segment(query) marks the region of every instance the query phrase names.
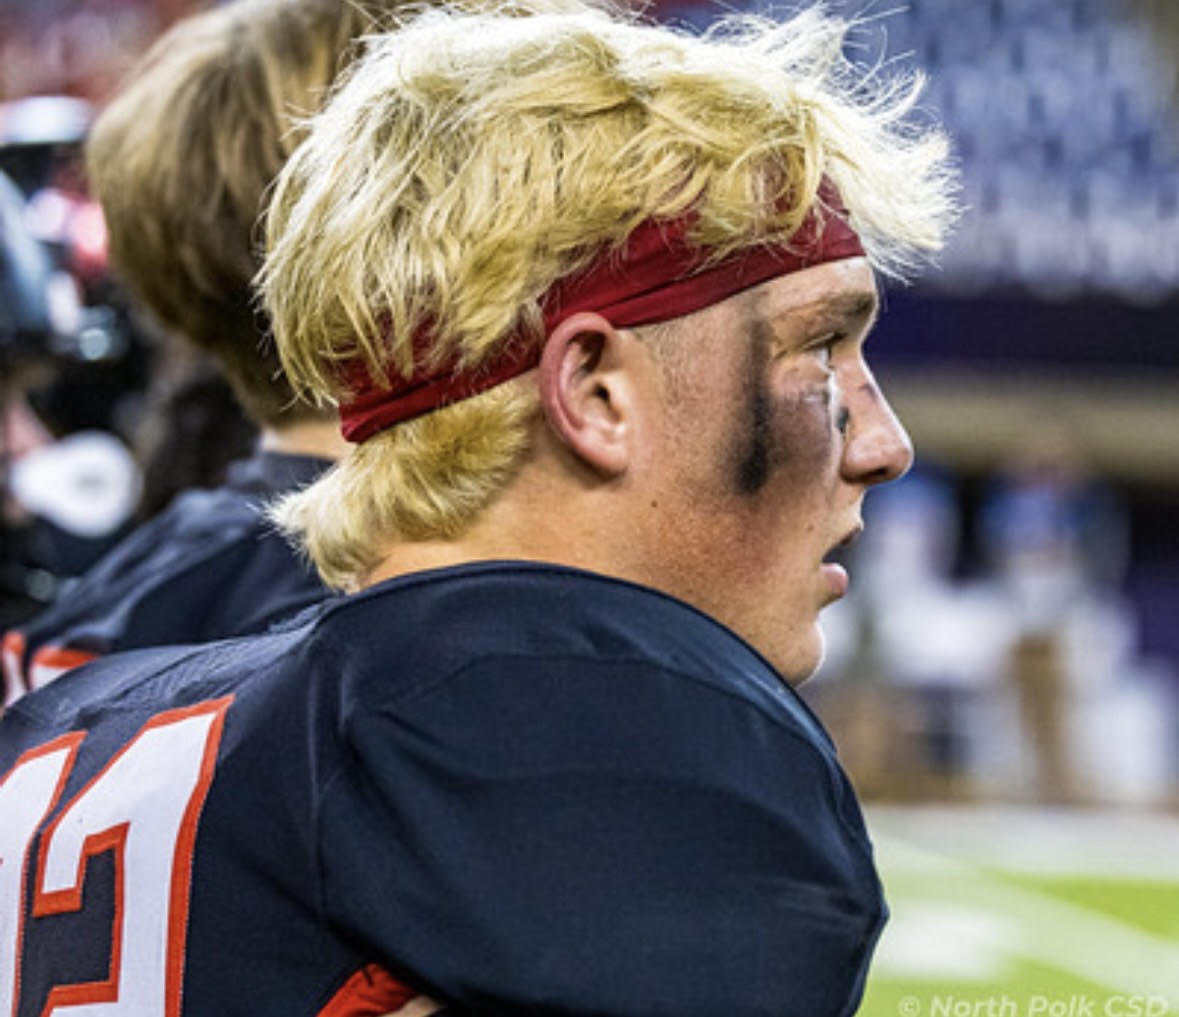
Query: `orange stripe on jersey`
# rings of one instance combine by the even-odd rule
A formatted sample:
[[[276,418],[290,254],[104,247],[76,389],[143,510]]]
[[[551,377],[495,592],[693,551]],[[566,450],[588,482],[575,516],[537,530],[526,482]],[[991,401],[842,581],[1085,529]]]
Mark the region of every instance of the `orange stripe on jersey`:
[[[16,630],[6,631],[0,643],[0,712],[27,691],[27,680],[24,673],[24,658],[26,644],[24,634]]]
[[[96,659],[98,654],[82,650],[48,646],[40,648],[34,652],[29,669],[29,684],[31,688],[39,688],[51,682],[66,672]]]
[[[404,1017],[427,1017],[441,1007],[392,976],[388,971],[376,964],[370,964],[354,973],[316,1017]]]

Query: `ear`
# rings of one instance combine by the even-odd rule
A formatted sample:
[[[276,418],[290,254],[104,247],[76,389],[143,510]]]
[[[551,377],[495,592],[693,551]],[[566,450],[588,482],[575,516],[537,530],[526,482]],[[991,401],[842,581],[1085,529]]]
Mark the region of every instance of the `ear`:
[[[541,356],[538,378],[543,409],[552,432],[589,467],[603,474],[616,477],[626,472],[631,463],[637,438],[641,390],[640,377],[647,359],[638,339],[630,331],[620,331],[595,312],[580,312],[562,321],[549,336]]]

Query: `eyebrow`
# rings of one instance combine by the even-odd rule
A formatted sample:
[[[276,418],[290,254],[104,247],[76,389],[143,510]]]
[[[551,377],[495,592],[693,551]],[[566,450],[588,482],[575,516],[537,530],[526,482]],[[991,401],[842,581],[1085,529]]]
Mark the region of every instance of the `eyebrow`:
[[[793,310],[808,332],[835,331],[852,333],[869,331],[874,323],[879,312],[879,300],[875,292],[857,292],[835,295]]]

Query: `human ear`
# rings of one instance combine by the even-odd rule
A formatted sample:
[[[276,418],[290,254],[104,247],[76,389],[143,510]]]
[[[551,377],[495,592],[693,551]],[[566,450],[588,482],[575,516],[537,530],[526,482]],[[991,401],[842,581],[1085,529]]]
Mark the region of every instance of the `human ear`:
[[[618,330],[597,313],[581,312],[562,321],[548,337],[538,369],[541,404],[551,431],[584,463],[599,473],[612,477],[625,473],[632,459],[637,422],[638,394],[635,373],[640,367],[641,348],[633,333]]]

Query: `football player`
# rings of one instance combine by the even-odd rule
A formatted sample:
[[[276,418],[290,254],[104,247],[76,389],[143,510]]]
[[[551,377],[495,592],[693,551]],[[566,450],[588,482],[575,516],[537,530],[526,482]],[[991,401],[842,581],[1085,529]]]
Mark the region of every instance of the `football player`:
[[[941,243],[954,204],[943,135],[904,120],[917,84],[854,74],[841,56],[846,24],[815,10],[781,24],[747,20],[700,37],[591,10],[522,17],[434,10],[371,46],[281,172],[270,207],[263,291],[281,356],[294,385],[340,405],[343,433],[356,447],[331,473],[283,501],[275,515],[345,596],[262,636],[105,659],[17,702],[0,724],[0,987],[0,1010],[34,1015],[59,1003],[132,1014],[368,1014],[443,1000],[448,1013],[702,1017],[850,1017],[886,911],[861,813],[827,736],[793,690],[821,660],[820,609],[845,593],[849,577],[828,555],[859,532],[864,493],[907,470],[911,446],[865,362],[865,342],[878,308],[876,273],[898,273]]]

